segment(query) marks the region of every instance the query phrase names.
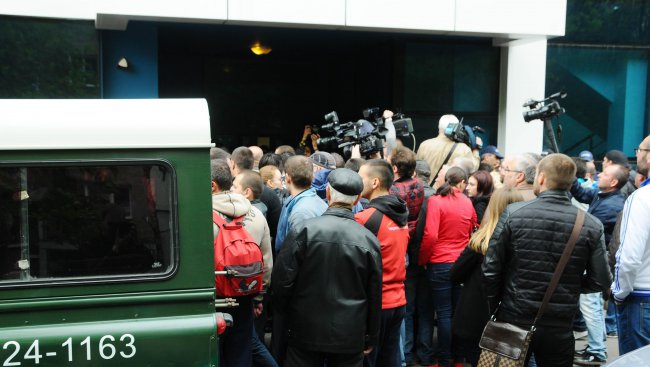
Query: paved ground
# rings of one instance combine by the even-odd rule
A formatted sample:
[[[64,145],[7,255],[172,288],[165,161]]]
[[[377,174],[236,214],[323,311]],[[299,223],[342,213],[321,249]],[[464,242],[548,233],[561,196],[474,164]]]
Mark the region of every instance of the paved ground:
[[[608,362],[612,361],[619,356],[618,349],[618,338],[614,338],[608,337],[606,342],[608,354]],[[584,338],[576,341],[576,350],[583,349],[586,345],[588,339]]]
[[[618,349],[618,339],[609,337],[607,339],[608,360],[607,358],[608,362],[613,360],[619,356]],[[576,339],[575,349],[577,350],[582,349],[586,346],[587,342],[587,337],[577,340]],[[415,365],[412,367],[425,367],[427,366]],[[470,367],[470,365],[466,363],[466,367]],[[577,365],[573,366],[581,367]],[[434,337],[435,339],[435,332]]]

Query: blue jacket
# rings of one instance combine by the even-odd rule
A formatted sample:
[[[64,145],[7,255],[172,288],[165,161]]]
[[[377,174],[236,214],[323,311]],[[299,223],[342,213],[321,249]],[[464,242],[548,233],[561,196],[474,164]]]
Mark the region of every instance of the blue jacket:
[[[606,244],[609,244],[619,212],[623,209],[625,202],[625,198],[620,190],[606,193],[602,193],[598,189],[582,187],[576,179],[571,188],[571,194],[581,203],[589,204],[588,213],[592,214],[602,222],[604,229]]]
[[[275,248],[278,254],[288,233],[295,225],[307,219],[321,216],[327,210],[328,206],[316,193],[316,189],[310,188],[291,198],[284,204],[282,210],[278,224],[278,228],[275,240]]]

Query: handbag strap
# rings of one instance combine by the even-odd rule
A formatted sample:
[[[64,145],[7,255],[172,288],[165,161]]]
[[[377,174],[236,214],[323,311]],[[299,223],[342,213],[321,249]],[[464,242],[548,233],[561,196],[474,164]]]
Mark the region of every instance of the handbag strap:
[[[533,327],[542,316],[550,299],[556,288],[566,265],[578,239],[585,219],[585,212],[579,208],[577,215],[571,234],[558,263],[556,266],[553,276],[544,296],[542,303],[533,323]]]

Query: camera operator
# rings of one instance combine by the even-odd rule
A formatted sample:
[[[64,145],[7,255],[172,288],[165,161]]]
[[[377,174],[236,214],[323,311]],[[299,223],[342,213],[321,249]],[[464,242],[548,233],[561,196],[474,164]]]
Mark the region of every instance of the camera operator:
[[[303,149],[305,152],[309,151],[309,154],[305,153],[306,156],[310,156],[314,152],[318,151],[318,147],[317,143],[320,135],[314,132],[311,125],[305,125],[302,138],[298,146]]]
[[[467,144],[459,142],[455,142],[445,135],[445,131],[450,123],[459,123],[458,119],[455,115],[450,114],[441,116],[438,124],[439,132],[437,137],[423,141],[420,146],[417,152],[417,159],[426,161],[430,166],[432,174],[429,184],[431,184],[442,167],[457,157],[464,157],[472,159],[474,163],[474,168],[477,168],[479,163],[478,152],[474,152]]]

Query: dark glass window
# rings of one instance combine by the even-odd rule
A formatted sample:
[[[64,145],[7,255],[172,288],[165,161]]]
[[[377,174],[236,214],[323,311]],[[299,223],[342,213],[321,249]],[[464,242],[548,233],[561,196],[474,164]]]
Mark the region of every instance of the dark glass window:
[[[149,163],[107,164],[88,166],[71,165],[61,166],[0,166],[0,259],[0,281],[35,281],[61,278],[98,277],[139,274],[144,275],[164,274],[170,272],[174,263],[172,230],[174,221],[173,195],[174,177],[171,168],[162,162]]]
[[[99,98],[98,47],[97,35],[93,22],[87,21],[46,20],[38,19],[6,17],[0,16],[0,98]]]

